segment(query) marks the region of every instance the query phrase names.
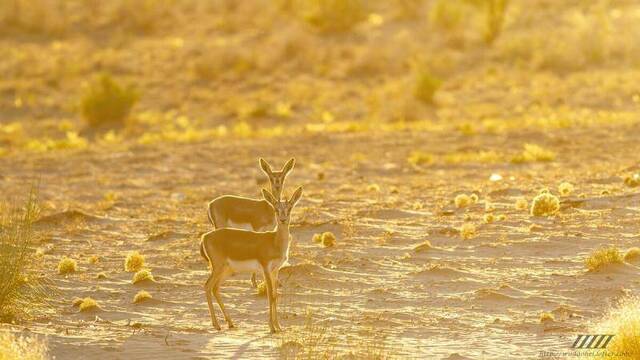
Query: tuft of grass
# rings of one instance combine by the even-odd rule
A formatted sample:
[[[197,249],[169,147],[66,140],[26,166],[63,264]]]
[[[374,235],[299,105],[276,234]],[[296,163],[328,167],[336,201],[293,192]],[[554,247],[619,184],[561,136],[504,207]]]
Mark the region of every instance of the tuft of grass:
[[[312,238],[312,241],[316,243],[321,243],[322,241],[322,234],[320,233],[315,233]]]
[[[409,163],[415,166],[432,164],[434,160],[434,156],[432,154],[426,153],[419,151],[413,151],[407,159]]]
[[[51,289],[41,277],[37,276],[37,264],[42,263],[36,259],[37,254],[34,249],[36,240],[32,225],[39,215],[37,188],[33,186],[23,202],[15,201],[1,204],[0,217],[0,266],[0,321],[11,321],[30,314],[31,310],[46,303],[46,299],[51,297]]]
[[[465,194],[458,194],[454,199],[454,203],[457,208],[463,208],[468,206],[472,204],[473,202],[472,198],[469,196]]]
[[[335,246],[337,241],[335,235],[331,232],[324,232],[321,238],[321,242],[324,247],[331,247]]]
[[[82,299],[82,301],[79,305],[79,310],[82,312],[87,311],[94,310],[99,308],[98,304],[94,299],[90,297],[85,297],[87,298]]]
[[[532,162],[550,162],[556,159],[556,153],[552,151],[535,144],[525,144],[523,151],[519,154],[515,155],[511,160],[511,162],[516,164]]]
[[[590,271],[596,271],[601,269],[609,265],[614,264],[618,264],[623,263],[624,258],[622,254],[618,248],[613,246],[606,248],[601,248],[594,251],[589,255],[585,261],[585,264]]]
[[[634,247],[627,250],[624,256],[624,260],[628,262],[634,262],[640,260],[640,248],[636,247]]]
[[[476,234],[476,226],[470,223],[466,223],[461,226],[459,230],[461,237],[465,240],[467,240],[473,238]]]
[[[105,272],[101,272],[96,275],[96,278],[100,280],[108,278],[107,277],[107,276]]]
[[[84,299],[83,298],[75,297],[72,301],[72,305],[75,307],[79,307],[82,303]]]
[[[300,5],[304,20],[322,33],[342,33],[350,31],[361,22],[367,18],[366,2],[362,0],[303,0]]]
[[[555,321],[555,317],[552,313],[546,312],[542,312],[540,315],[540,322],[543,323],[551,322]]]
[[[88,263],[91,264],[97,264],[99,261],[99,257],[97,255],[93,255],[88,258]]]
[[[128,253],[125,259],[124,263],[124,267],[125,271],[130,272],[136,272],[140,270],[144,267],[145,261],[144,256],[137,251],[133,251]]]
[[[429,71],[423,66],[421,66],[416,69],[414,76],[414,94],[415,98],[426,104],[432,104],[435,95],[437,91],[442,85],[442,81],[439,79]]]
[[[43,360],[48,358],[47,353],[47,347],[45,343],[33,337],[18,336],[6,330],[2,330],[0,333],[0,359],[13,360],[13,359],[28,360]]]
[[[528,209],[528,203],[526,199],[524,198],[518,198],[515,203],[514,205],[516,210],[524,210]]]
[[[67,274],[72,273],[77,271],[77,264],[76,260],[69,258],[65,256],[60,261],[57,266],[58,272],[60,274]]]
[[[574,191],[574,187],[571,183],[567,182],[562,182],[559,186],[559,188],[558,189],[561,196],[567,196],[571,194]]]
[[[492,213],[488,213],[484,215],[484,222],[487,223],[493,223],[496,219],[496,218]]]
[[[380,192],[381,190],[380,186],[378,184],[372,183],[367,186],[367,191],[370,192]]]
[[[139,95],[137,91],[131,87],[124,87],[119,84],[109,75],[103,74],[91,83],[86,91],[83,95],[80,102],[80,108],[81,114],[89,126],[94,127],[122,125],[130,113],[133,107],[139,100]]]
[[[476,194],[474,193],[469,196],[471,201],[472,201],[473,204],[476,204],[479,200],[479,196]]]
[[[630,187],[636,187],[640,186],[640,173],[637,173],[630,176],[625,177],[624,180],[625,185],[629,186]]]
[[[633,297],[624,299],[615,307],[610,309],[600,323],[592,327],[595,334],[616,334],[608,345],[606,351],[596,353],[591,359],[596,360],[621,359],[620,354],[630,354],[633,359],[637,358],[636,354],[640,354],[640,343],[638,340],[638,334],[640,334],[640,299]]]
[[[133,299],[133,303],[139,303],[152,299],[152,295],[148,292],[144,290],[140,290],[134,297]]]
[[[155,280],[150,270],[146,269],[143,269],[135,273],[132,279],[132,283],[135,284],[144,281],[155,281]]]
[[[542,192],[533,199],[531,209],[531,216],[549,216],[553,215],[558,212],[560,207],[560,203],[558,198],[552,194],[548,192]]]

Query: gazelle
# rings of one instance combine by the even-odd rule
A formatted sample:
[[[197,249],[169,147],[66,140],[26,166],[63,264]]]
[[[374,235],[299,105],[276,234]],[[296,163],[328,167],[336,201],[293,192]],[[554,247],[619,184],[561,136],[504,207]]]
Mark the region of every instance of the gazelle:
[[[229,195],[223,195],[211,201],[208,205],[208,216],[211,223],[215,229],[226,228],[242,228],[255,231],[266,231],[273,230],[276,225],[275,214],[273,209],[265,199],[254,199],[245,197]],[[295,158],[290,158],[280,171],[273,171],[271,165],[261,157],[258,162],[262,170],[268,177],[270,184],[271,192],[276,199],[280,200],[286,177],[293,168],[295,164]],[[253,287],[257,287],[255,272],[251,278]]]
[[[262,189],[263,197],[275,212],[277,220],[275,230],[262,232],[241,229],[227,228],[213,230],[202,235],[201,242],[201,250],[211,266],[211,273],[203,288],[206,295],[212,324],[217,330],[221,329],[214,311],[212,300],[212,293],[215,298],[230,328],[235,327],[222,302],[219,290],[220,286],[227,276],[234,272],[251,272],[262,270],[265,280],[269,305],[269,324],[271,332],[281,331],[277,315],[277,300],[275,284],[280,267],[287,261],[291,238],[289,227],[291,211],[302,195],[302,187],[298,187],[292,196],[288,201],[276,199],[269,191]]]

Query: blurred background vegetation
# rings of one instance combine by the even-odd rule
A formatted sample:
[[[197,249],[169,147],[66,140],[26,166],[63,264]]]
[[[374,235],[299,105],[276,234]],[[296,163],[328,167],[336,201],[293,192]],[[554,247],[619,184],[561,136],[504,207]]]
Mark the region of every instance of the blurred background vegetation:
[[[105,145],[205,141],[224,137],[285,136],[289,134],[370,131],[400,131],[406,129],[460,131],[465,135],[531,126],[540,128],[633,121],[640,97],[639,67],[640,63],[640,3],[628,0],[401,0],[392,2],[376,0],[255,0],[251,1],[157,0],[7,0],[0,3],[0,138],[0,154]]]

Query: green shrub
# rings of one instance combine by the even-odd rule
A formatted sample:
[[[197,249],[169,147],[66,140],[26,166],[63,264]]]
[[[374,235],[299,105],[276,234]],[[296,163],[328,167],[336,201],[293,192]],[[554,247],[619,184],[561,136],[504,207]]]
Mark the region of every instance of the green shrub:
[[[352,29],[367,17],[367,12],[364,1],[360,0],[305,0],[301,3],[304,20],[322,32],[333,33],[346,32]]]
[[[1,210],[0,221],[0,320],[4,321],[13,319],[30,313],[34,306],[44,304],[45,300],[50,294],[46,293],[48,289],[43,279],[39,278],[33,265],[40,263],[35,258],[36,254],[34,250],[35,238],[32,226],[38,215],[37,194],[34,186],[23,204],[5,204]]]
[[[116,82],[110,75],[103,74],[94,81],[83,96],[81,100],[81,114],[90,126],[97,127],[107,125],[122,125],[130,113],[133,106],[138,102],[139,98],[138,92],[131,87],[123,87]]]

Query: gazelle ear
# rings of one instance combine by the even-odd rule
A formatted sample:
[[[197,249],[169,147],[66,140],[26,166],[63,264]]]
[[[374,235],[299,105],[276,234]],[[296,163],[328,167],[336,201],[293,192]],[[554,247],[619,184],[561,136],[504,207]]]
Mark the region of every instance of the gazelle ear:
[[[264,173],[268,175],[269,177],[272,173],[272,169],[270,165],[267,161],[262,158],[259,158],[259,164]]]
[[[295,164],[295,158],[290,158],[284,166],[282,170],[282,171],[285,175],[293,169]]]
[[[267,190],[263,188],[262,190],[262,194],[265,200],[268,202],[275,208],[278,202],[272,194]]]
[[[302,185],[295,190],[295,191],[288,202],[288,205],[290,209],[294,207],[300,199],[302,195],[303,190]]]

